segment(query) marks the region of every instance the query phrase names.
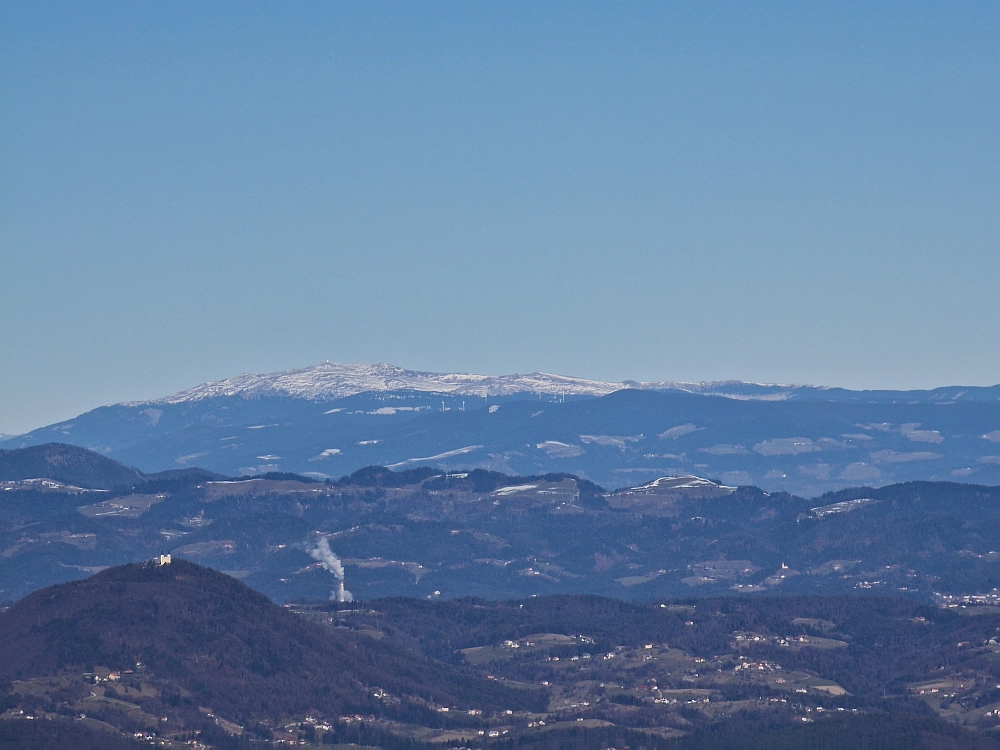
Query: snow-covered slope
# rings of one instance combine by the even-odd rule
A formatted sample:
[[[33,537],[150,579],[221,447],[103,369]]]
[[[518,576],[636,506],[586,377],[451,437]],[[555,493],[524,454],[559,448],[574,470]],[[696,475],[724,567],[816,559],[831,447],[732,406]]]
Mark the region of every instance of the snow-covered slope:
[[[753,401],[820,400],[868,402],[905,400],[950,403],[960,400],[997,401],[1000,397],[1000,387],[949,387],[926,391],[854,391],[820,386],[719,381],[688,382],[668,381],[643,382],[637,381],[609,382],[544,373],[492,376],[469,373],[436,373],[410,370],[387,364],[343,364],[324,362],[314,366],[265,374],[245,374],[200,385],[179,393],[142,404],[147,405],[174,405],[228,397],[251,399],[267,397],[287,397],[317,401],[334,400],[359,394],[409,391],[479,397],[536,394],[555,396],[604,396],[623,389],[684,392],[699,395]]]
[[[627,388],[647,390],[680,391],[742,399],[765,400],[785,400],[803,389],[818,390],[807,386],[744,383],[737,381],[703,382],[609,382],[544,373],[492,376],[469,373],[436,373],[410,370],[388,364],[343,364],[324,362],[314,366],[265,374],[244,374],[218,381],[203,384],[190,389],[149,403],[172,404],[188,403],[210,398],[227,397],[257,398],[278,396],[318,400],[330,400],[371,392],[411,391],[471,396],[508,396],[523,393],[563,396],[602,396]]]
[[[281,396],[317,400],[337,399],[368,392],[412,391],[474,396],[505,396],[520,393],[601,396],[627,387],[621,383],[613,383],[541,373],[522,375],[490,376],[466,373],[445,374],[414,371],[386,364],[342,364],[325,362],[315,366],[260,375],[246,374],[201,385],[158,400],[153,403],[176,404],[218,397],[235,397],[251,398]]]
[[[627,492],[637,493],[646,492],[653,493],[674,490],[697,489],[718,489],[733,491],[736,487],[730,487],[693,475],[682,475],[680,476],[664,476],[638,486],[629,488]]]

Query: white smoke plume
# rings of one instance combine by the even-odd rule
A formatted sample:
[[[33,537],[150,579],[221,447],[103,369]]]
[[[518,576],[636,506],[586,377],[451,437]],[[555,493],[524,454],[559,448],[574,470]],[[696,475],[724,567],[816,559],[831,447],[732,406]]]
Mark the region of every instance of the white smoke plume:
[[[343,602],[353,601],[353,595],[344,588],[344,567],[337,555],[330,549],[328,537],[322,536],[316,547],[309,551],[311,557],[319,562],[326,570],[334,575],[338,581],[337,587],[332,591],[330,599],[334,601]]]

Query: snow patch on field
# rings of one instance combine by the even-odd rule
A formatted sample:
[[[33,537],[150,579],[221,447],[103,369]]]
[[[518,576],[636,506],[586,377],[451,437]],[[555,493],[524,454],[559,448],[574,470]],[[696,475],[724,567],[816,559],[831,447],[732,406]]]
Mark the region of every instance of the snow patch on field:
[[[549,440],[536,444],[536,448],[545,452],[551,458],[570,458],[582,455],[584,453],[583,449],[578,446],[561,442],[559,441]]]
[[[319,454],[309,459],[310,462],[321,460],[332,457],[341,453],[341,450],[337,448],[330,448],[323,451]]]
[[[507,496],[521,493],[536,489],[539,486],[536,484],[526,484],[522,485],[508,486],[496,489],[490,494],[497,496]]]
[[[705,428],[698,428],[694,423],[689,423],[670,428],[658,435],[661,440],[666,439],[676,439]]]
[[[684,475],[680,476],[668,476],[660,477],[648,483],[631,488],[633,492],[671,489],[700,489],[711,488],[736,489],[732,487],[726,487],[710,480],[692,475]]]
[[[427,457],[413,458],[389,465],[385,468],[394,469],[398,469],[413,464],[426,462],[439,461],[473,452],[482,448],[482,445],[472,445]]]
[[[633,443],[641,441],[644,436],[640,434],[635,436],[619,436],[597,435],[579,435],[580,441],[586,444],[594,444],[602,446],[610,446],[622,448],[626,447],[627,443]]]
[[[920,423],[903,424],[900,428],[900,433],[905,437],[914,442],[921,442],[939,444],[944,440],[939,431],[919,429]]]

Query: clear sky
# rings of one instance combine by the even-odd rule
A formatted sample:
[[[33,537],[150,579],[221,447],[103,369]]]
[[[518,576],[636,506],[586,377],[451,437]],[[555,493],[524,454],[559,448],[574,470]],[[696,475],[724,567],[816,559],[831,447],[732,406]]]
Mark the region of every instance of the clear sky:
[[[1000,3],[651,3],[11,2],[0,4],[0,432],[21,432],[106,403],[159,396],[212,379],[332,361],[388,362],[415,369],[504,373],[540,370],[605,379],[731,379],[897,388],[1000,383]]]

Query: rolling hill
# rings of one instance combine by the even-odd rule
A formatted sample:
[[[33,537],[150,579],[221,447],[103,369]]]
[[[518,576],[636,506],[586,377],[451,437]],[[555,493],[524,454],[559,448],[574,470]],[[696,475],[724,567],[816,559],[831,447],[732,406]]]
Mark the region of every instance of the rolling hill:
[[[56,689],[80,711],[126,731],[134,727],[160,735],[178,735],[216,719],[232,733],[266,735],[284,721],[313,715],[331,722],[341,715],[364,714],[405,721],[436,721],[436,705],[487,711],[530,708],[538,702],[534,693],[519,691],[462,673],[367,636],[315,624],[280,607],[233,578],[180,559],[168,564],[142,563],[109,569],[92,577],[38,591],[0,614],[0,679],[12,680],[22,706],[44,711],[44,703],[32,707],[30,693]],[[82,674],[101,690],[86,689]]]
[[[976,615],[883,596],[734,598],[632,603],[592,596],[531,597],[514,601],[385,599],[347,608],[337,602],[278,607],[229,576],[178,559],[115,567],[90,578],[37,591],[0,616],[0,747],[43,750],[196,746],[240,750],[288,745],[378,747],[389,750],[459,747],[599,750],[624,745],[642,750],[716,750],[740,748],[854,750],[996,750],[1000,715],[998,613]]]
[[[1000,488],[947,482],[919,482],[845,490],[811,499],[749,487],[733,487],[692,476],[643,483],[615,492],[568,473],[513,475],[481,469],[450,473],[427,467],[394,470],[370,466],[338,480],[321,482],[285,473],[238,479],[205,478],[197,474],[151,480],[135,487],[104,491],[33,481],[5,481],[0,496],[0,599],[15,600],[50,584],[81,578],[107,567],[143,560],[167,551],[226,572],[280,602],[339,596],[339,585],[363,600],[386,596],[511,598],[535,594],[598,594],[645,602],[656,597],[783,594],[893,593],[927,602],[998,600],[993,589],[1000,586]],[[107,459],[93,454],[94,465],[106,466]]]
[[[174,469],[148,474],[86,449],[63,443],[45,443],[40,445],[14,450],[0,450],[0,482],[22,482],[44,478],[76,489],[104,490],[134,490],[144,485],[165,481],[204,481],[224,477],[199,468]]]

